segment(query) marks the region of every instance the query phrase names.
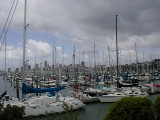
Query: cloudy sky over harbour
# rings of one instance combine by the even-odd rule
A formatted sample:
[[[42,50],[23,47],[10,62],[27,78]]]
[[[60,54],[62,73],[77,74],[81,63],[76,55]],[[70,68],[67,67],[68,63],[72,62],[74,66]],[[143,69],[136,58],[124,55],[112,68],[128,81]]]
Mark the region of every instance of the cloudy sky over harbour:
[[[76,54],[76,64],[83,60],[89,65],[89,64],[93,63],[93,47],[95,42],[96,54],[96,63],[104,64],[108,65],[108,45],[110,48],[111,59],[114,65],[116,63],[115,58],[116,54],[115,49],[115,45],[116,41],[115,37],[115,33],[116,13],[118,16],[118,42],[120,59],[120,63],[124,64],[136,61],[135,48],[135,42],[136,44],[138,58],[139,62],[159,58],[160,54],[160,33],[160,22],[159,18],[160,10],[160,0],[27,0],[27,24],[30,24],[27,28],[27,57],[29,60],[29,64],[39,63],[42,61],[47,60],[51,65],[53,62],[53,48],[56,47],[56,54],[58,63],[70,64],[72,63],[73,49],[75,44]],[[8,67],[20,67],[22,62],[23,38],[24,5],[24,0],[19,0],[11,23],[6,36],[7,42],[7,63]],[[1,0],[0,9],[0,34],[2,31],[6,20],[10,10],[13,2],[15,1],[14,8],[17,0]],[[4,43],[0,53],[1,57],[0,60],[1,68],[3,68],[4,60]],[[3,39],[1,39],[0,42],[2,44]]]

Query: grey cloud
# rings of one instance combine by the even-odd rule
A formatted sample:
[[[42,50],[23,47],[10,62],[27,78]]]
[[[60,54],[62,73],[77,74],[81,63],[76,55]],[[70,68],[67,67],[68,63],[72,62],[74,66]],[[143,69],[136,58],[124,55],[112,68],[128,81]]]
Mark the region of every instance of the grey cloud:
[[[34,0],[30,1],[28,0],[29,6],[28,15],[29,17],[30,29],[34,29],[37,31],[42,31],[46,25],[45,29],[54,33],[58,32],[60,34],[57,39],[61,39],[64,43],[69,44],[77,44],[72,40],[77,38],[83,42],[81,43],[77,43],[78,49],[86,48],[86,46],[92,47],[94,42],[99,44],[98,48],[107,47],[107,44],[110,45],[112,44],[112,47],[115,47],[115,18],[118,13],[118,39],[119,45],[122,49],[125,48],[129,49],[134,47],[134,43],[139,40],[140,44],[139,47],[146,47],[150,48],[154,47],[158,47],[159,35],[157,35],[160,31],[160,22],[159,18],[160,8],[160,0]],[[20,26],[23,21],[23,1],[20,1],[19,5],[14,18],[12,27]],[[1,3],[0,8],[6,9]],[[65,33],[69,34],[69,36],[62,35]],[[7,0],[3,0],[4,2]],[[8,1],[7,4],[8,7]]]

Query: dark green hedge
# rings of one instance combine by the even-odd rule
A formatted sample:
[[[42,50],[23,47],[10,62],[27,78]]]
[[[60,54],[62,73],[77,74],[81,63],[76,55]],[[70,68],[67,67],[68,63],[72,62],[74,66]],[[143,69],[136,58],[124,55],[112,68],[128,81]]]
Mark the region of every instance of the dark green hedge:
[[[153,104],[151,100],[149,98],[145,97],[146,98],[138,97],[125,97],[127,98],[122,98],[122,99],[112,104],[112,105],[105,118],[103,119],[106,120],[154,120],[155,118],[155,114]]]

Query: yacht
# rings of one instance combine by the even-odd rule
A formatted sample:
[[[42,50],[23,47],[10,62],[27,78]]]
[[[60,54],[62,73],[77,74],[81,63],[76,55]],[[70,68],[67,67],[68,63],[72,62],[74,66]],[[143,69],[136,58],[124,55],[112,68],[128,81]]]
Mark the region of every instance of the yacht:
[[[22,117],[36,116],[47,115],[45,114],[60,113],[65,112],[64,105],[66,105],[70,107],[72,111],[73,110],[80,109],[85,107],[85,104],[81,101],[75,98],[71,97],[67,97],[59,96],[61,97],[54,96],[50,96],[46,95],[38,96],[27,98],[27,99],[23,101],[19,101],[19,100],[12,97],[8,95],[6,95],[2,98],[1,102],[4,106],[5,108],[9,103],[11,106],[15,105],[19,107],[25,106],[24,107],[25,115]]]

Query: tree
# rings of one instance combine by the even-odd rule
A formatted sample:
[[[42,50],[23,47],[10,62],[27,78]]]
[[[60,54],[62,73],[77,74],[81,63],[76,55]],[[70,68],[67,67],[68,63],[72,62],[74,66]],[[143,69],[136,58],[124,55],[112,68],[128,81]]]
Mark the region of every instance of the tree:
[[[153,104],[151,100],[149,98],[145,97],[146,98],[138,97],[125,97],[118,101],[112,104],[112,105],[105,118],[103,119],[106,120],[154,120],[155,118],[155,116]]]
[[[19,107],[15,105],[12,106],[8,104],[6,107],[2,107],[4,106],[0,105],[0,116],[1,120],[17,120],[20,119],[18,120],[22,119],[23,115],[25,114],[24,109],[24,107]]]
[[[159,120],[160,120],[160,96],[158,96],[155,101],[154,103],[154,107],[156,115],[156,119]]]
[[[3,114],[2,109],[3,109],[3,105],[1,103],[0,105],[0,118],[1,118]]]

